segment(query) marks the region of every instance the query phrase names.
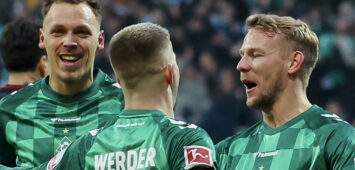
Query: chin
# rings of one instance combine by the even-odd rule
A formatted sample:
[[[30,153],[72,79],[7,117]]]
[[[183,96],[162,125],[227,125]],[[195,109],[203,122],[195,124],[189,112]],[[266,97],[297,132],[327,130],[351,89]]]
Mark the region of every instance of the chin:
[[[247,107],[255,109],[256,107],[255,101],[251,99],[247,99],[246,103]]]
[[[61,80],[65,82],[72,83],[70,82],[75,82],[79,80],[80,80],[80,76],[79,76],[76,74],[65,74],[61,76]]]
[[[253,107],[255,104],[257,100],[255,96],[247,96],[247,98],[246,103],[248,107]]]

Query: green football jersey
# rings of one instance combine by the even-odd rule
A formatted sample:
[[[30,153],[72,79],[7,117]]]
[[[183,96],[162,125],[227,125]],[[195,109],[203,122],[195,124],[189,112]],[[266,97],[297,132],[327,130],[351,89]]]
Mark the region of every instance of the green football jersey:
[[[355,131],[353,127],[334,114],[322,109],[314,104],[311,108],[278,128],[271,128],[262,121],[248,129],[224,140],[216,145],[217,159],[218,168],[222,170],[282,170],[287,169],[292,170],[318,170],[333,169],[342,170],[344,169],[355,170]]]
[[[122,90],[117,83],[112,80],[108,75],[99,70],[95,70],[95,79],[92,85],[86,90],[75,95],[62,95],[55,92],[48,85],[48,77],[40,80],[4,98],[0,103],[0,164],[11,166],[32,167],[48,161],[52,157],[67,147],[74,141],[82,135],[87,133],[89,130],[96,129],[103,126],[106,122],[118,116],[123,108],[124,100]]]
[[[64,152],[57,155],[48,162],[48,164],[43,164],[39,169],[86,169],[105,170],[110,169],[123,170],[128,169],[173,170],[188,169],[199,166],[213,167],[215,160],[215,150],[212,142],[208,134],[202,129],[193,124],[188,124],[184,122],[170,119],[161,112],[157,110],[123,110],[116,122],[100,131],[92,131],[75,142]]]

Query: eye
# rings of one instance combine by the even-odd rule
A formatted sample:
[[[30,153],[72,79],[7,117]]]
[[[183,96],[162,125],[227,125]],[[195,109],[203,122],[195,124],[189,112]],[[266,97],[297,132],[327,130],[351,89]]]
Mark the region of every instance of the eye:
[[[85,38],[91,35],[91,31],[87,29],[78,29],[74,31],[75,34],[82,38]]]
[[[256,57],[261,57],[265,55],[261,53],[253,53],[253,55],[251,56]]]
[[[65,32],[65,30],[61,28],[56,28],[54,29],[49,33],[56,37],[58,37],[64,34]]]

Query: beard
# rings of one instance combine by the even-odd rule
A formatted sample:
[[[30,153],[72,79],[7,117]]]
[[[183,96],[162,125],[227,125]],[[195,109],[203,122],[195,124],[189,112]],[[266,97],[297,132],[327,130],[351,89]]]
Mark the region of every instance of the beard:
[[[253,102],[249,104],[248,103],[248,107],[255,109],[259,109],[263,111],[267,111],[272,109],[274,105],[277,100],[279,95],[284,89],[282,82],[283,81],[279,81],[279,79],[281,76],[281,69],[273,78],[272,85],[271,83],[270,87],[261,94],[260,93],[260,97]]]

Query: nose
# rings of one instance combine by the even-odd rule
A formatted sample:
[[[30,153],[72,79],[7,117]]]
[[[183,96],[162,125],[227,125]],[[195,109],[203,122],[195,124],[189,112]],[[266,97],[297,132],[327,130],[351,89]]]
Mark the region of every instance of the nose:
[[[241,72],[246,72],[250,70],[251,68],[250,62],[247,56],[244,56],[243,58],[243,55],[237,65],[236,69]]]
[[[76,41],[74,36],[70,33],[65,37],[64,44],[63,42],[64,47],[71,48],[76,48],[78,44]]]

